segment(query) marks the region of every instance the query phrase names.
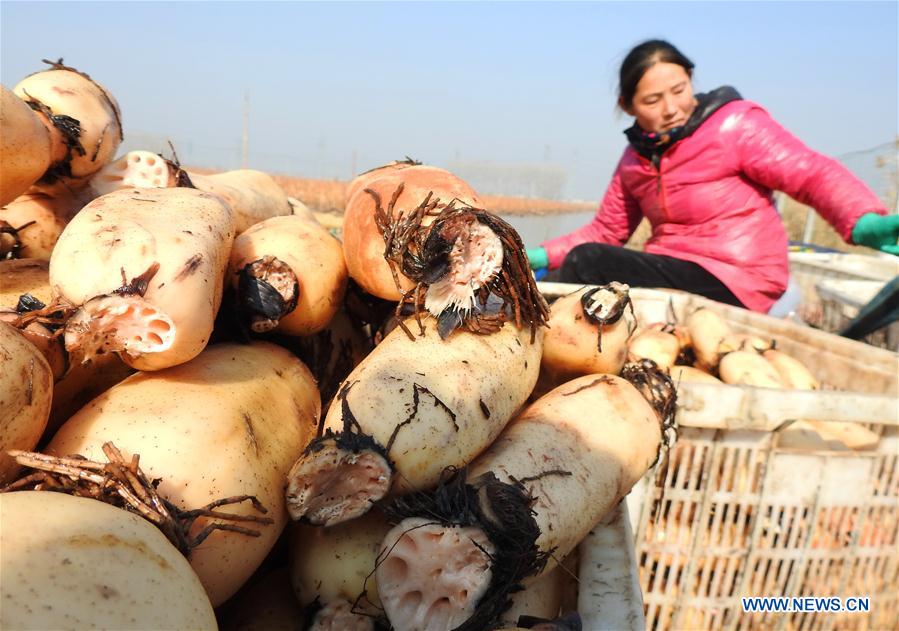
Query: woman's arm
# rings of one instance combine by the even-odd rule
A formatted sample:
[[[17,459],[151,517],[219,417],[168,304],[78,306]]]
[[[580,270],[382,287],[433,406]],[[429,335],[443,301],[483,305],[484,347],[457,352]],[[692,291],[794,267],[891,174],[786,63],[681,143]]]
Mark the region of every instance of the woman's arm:
[[[732,128],[735,133],[735,150],[732,154],[737,161],[736,167],[752,180],[769,188],[782,191],[799,201],[812,207],[831,224],[846,242],[852,243],[852,230],[861,216],[868,213],[885,214],[887,209],[868,186],[837,161],[812,150],[780,125],[760,106],[746,111],[739,123]]]
[[[636,229],[643,216],[636,199],[631,195],[623,184],[621,176],[621,163],[620,161],[596,214],[591,222],[568,234],[544,242],[540,244],[546,251],[550,269],[558,268],[569,251],[579,244],[590,242],[597,242],[618,245],[623,245]]]

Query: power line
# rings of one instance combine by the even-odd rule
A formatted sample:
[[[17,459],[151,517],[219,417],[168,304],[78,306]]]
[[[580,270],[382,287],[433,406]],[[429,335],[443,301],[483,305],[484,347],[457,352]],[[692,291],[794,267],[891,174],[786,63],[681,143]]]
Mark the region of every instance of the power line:
[[[836,156],[837,159],[842,159],[858,155],[881,151],[890,148],[897,148],[897,141],[891,141],[870,148],[851,151]]]

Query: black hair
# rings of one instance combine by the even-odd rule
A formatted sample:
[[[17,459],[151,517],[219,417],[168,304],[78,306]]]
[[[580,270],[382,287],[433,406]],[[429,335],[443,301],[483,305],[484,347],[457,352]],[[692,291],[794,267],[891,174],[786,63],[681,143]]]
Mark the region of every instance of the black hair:
[[[627,55],[621,65],[619,73],[619,105],[623,108],[631,107],[638,83],[648,69],[659,62],[677,64],[684,68],[688,76],[692,77],[693,63],[674,46],[668,42],[663,40],[654,39],[645,41],[634,47]]]

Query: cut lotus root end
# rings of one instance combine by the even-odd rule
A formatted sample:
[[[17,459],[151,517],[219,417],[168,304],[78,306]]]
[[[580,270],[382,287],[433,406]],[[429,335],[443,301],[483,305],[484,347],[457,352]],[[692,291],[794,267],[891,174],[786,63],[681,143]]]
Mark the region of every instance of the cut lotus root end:
[[[167,350],[173,343],[176,329],[173,321],[164,313],[136,294],[124,295],[112,294],[91,299],[79,308],[66,324],[64,337],[66,350],[74,354],[80,354],[82,363],[107,352],[123,352],[133,357]]]
[[[385,537],[376,570],[376,576],[380,600],[391,623],[396,630],[453,629],[472,617],[480,600],[490,587],[492,578],[491,559],[495,548],[484,531],[477,527],[447,526],[422,518],[407,518],[394,527]]]
[[[607,285],[598,286],[585,292],[581,297],[581,302],[584,314],[588,319],[601,325],[608,325],[618,321],[624,313],[625,308],[630,302],[628,284],[613,282]]]
[[[626,308],[630,307],[633,322],[629,324],[628,338],[633,334],[636,327],[636,318],[633,311],[633,304],[629,296],[629,285],[613,281],[609,284],[595,287],[583,293],[580,300],[584,316],[588,321],[597,325],[597,350],[602,354],[602,337],[603,327],[617,323],[624,314]]]
[[[314,525],[331,526],[363,515],[371,508],[372,504],[385,496],[390,487],[392,476],[392,467],[385,457],[373,449],[356,450],[339,446],[339,438],[327,437],[312,447],[294,464],[289,473],[286,500],[289,513],[293,520],[305,519]]]
[[[102,195],[126,188],[169,188],[177,185],[177,169],[162,157],[149,151],[131,151],[107,165],[91,177],[91,186],[98,195]]]
[[[353,605],[348,601],[341,599],[327,603],[317,611],[308,627],[309,631],[375,631],[374,619],[370,616],[353,613]]]
[[[276,328],[282,317],[292,312],[296,307],[299,296],[299,283],[296,275],[288,264],[273,256],[267,255],[244,266],[239,272],[238,288],[239,302],[246,315],[250,328],[257,333],[263,333]]]
[[[396,201],[403,189],[401,183],[385,208],[379,195],[371,189],[364,189],[374,198],[376,224],[385,244],[385,257],[402,298],[395,313],[399,319],[404,305],[411,305],[421,331],[420,313],[426,311],[442,320],[450,313],[453,325],[440,332],[443,338],[459,325],[475,333],[491,333],[499,330],[505,320],[513,320],[518,328],[529,324],[534,342],[537,327],[546,325],[549,309],[528,266],[523,243],[512,225],[486,211],[468,206],[456,206],[456,199],[446,203],[429,193],[416,208],[404,212],[396,207]],[[488,298],[495,296],[501,305],[494,313],[486,313]],[[400,274],[415,282],[415,288],[404,292],[399,278]],[[399,324],[411,339],[415,337],[403,323]]]
[[[394,542],[399,540],[399,532],[411,529],[418,552],[404,583],[390,573],[403,574],[401,563],[377,564],[376,575],[380,600],[395,628],[453,628],[459,631],[476,631],[495,627],[508,607],[508,597],[527,577],[541,574],[549,555],[535,544],[541,532],[531,509],[534,499],[521,482],[504,483],[489,471],[469,481],[465,469],[447,468],[435,488],[401,495],[382,506],[389,519],[401,525],[392,531]],[[423,535],[453,533],[456,540],[431,536],[431,541],[422,541]],[[382,558],[390,557],[392,543],[385,536]],[[411,565],[414,557],[403,552],[404,548],[398,553],[401,560]],[[421,605],[412,608],[415,590],[421,592]],[[484,556],[473,553],[469,544]],[[445,582],[432,582],[439,577]]]
[[[502,270],[503,256],[503,243],[493,230],[477,221],[463,222],[457,229],[458,233],[447,257],[448,269],[442,277],[428,286],[425,297],[425,309],[437,318],[449,307],[467,315],[475,305],[475,292],[489,283]]]

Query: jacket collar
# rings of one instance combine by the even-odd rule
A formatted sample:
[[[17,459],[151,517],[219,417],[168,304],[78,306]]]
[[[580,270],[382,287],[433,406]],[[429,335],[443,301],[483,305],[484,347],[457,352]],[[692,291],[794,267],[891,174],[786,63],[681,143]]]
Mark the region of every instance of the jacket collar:
[[[648,133],[643,130],[635,123],[624,132],[629,142],[640,155],[651,160],[654,165],[658,167],[661,155],[678,141],[691,135],[713,114],[724,105],[733,101],[743,99],[736,89],[730,86],[723,86],[709,92],[696,95],[697,105],[687,122],[682,126],[671,130],[662,135]]]

